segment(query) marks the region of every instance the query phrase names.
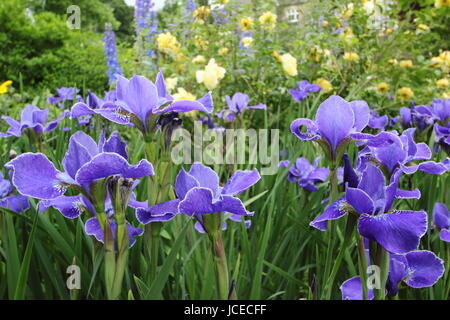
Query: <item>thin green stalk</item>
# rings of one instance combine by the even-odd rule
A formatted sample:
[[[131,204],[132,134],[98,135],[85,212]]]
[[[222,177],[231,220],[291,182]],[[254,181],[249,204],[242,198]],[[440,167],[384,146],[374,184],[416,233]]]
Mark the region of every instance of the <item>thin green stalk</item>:
[[[364,238],[360,236],[358,243],[358,264],[361,280],[363,292],[363,300],[368,300],[367,273],[368,265],[366,257],[366,252],[364,244]]]
[[[227,262],[225,251],[223,245],[222,237],[222,233],[220,230],[209,235],[209,240],[210,238],[212,256],[214,261],[216,277],[217,286],[218,290],[218,296],[220,300],[228,300],[229,290],[229,280]]]
[[[386,292],[385,288],[387,281],[389,270],[389,254],[385,249],[380,246],[378,246],[378,250],[377,261],[381,271],[380,278],[380,289],[375,291],[377,291],[377,292],[376,296],[377,300],[384,300],[386,296]]]
[[[113,286],[115,275],[116,269],[115,252],[114,241],[112,233],[109,222],[106,218],[104,223],[105,227],[104,232],[105,236],[104,237],[105,246],[104,244],[105,254],[105,281],[107,296],[109,300],[113,300]]]
[[[325,289],[326,294],[325,299],[329,300],[331,298],[331,294],[336,276],[342,262],[342,260],[348,248],[348,246],[352,238],[354,228],[356,224],[357,218],[354,214],[349,214],[347,218],[346,228],[345,231],[344,238],[341,245],[338,255],[334,261],[332,270],[327,282]]]

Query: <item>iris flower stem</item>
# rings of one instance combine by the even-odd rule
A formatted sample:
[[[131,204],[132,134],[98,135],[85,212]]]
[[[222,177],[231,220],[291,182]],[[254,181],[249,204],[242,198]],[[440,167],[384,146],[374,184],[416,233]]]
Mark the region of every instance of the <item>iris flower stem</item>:
[[[387,281],[389,270],[389,254],[383,247],[379,246],[378,247],[377,263],[380,268],[381,272],[380,273],[380,286],[381,286],[379,290],[377,290],[377,295],[376,293],[377,300],[384,300],[386,296],[386,291],[385,289]]]
[[[362,237],[361,236],[358,242],[358,264],[362,287],[363,293],[363,300],[367,300],[368,298],[367,274],[368,265],[366,257],[366,253],[364,243],[364,238]]]
[[[228,300],[229,288],[229,283],[227,261],[222,239],[222,234],[221,230],[220,230],[208,235],[210,240],[212,254],[215,266],[216,279],[217,283],[218,291],[218,296],[220,300]]]
[[[105,237],[104,235],[105,251],[105,280],[107,296],[109,300],[113,299],[112,289],[114,281],[116,264],[115,261],[115,252],[114,241],[112,233],[108,219],[104,220],[104,227],[105,225],[104,231]]]
[[[354,214],[349,214],[347,218],[346,227],[344,237],[338,255],[335,260],[332,268],[331,273],[328,279],[325,292],[327,293],[325,297],[328,301],[331,298],[331,294],[335,279],[338,272],[344,256],[346,252],[353,235],[353,231],[356,224],[357,218]]]
[[[331,295],[332,283],[334,282],[334,278],[331,274],[331,265],[333,264],[331,260],[332,259],[334,240],[334,235],[336,234],[336,230],[337,226],[335,221],[330,221],[331,229],[328,233],[327,250],[326,255],[325,276],[324,281],[325,287],[324,292],[325,290],[325,296],[328,300]],[[331,186],[330,203],[331,205],[338,197],[338,187],[337,166],[335,161],[333,161],[331,167],[330,182]]]
[[[115,300],[119,298],[121,292],[124,274],[127,265],[129,240],[128,231],[126,226],[125,221],[117,226],[117,235],[119,246],[118,256],[116,262],[115,270],[114,279],[111,292],[110,300]]]

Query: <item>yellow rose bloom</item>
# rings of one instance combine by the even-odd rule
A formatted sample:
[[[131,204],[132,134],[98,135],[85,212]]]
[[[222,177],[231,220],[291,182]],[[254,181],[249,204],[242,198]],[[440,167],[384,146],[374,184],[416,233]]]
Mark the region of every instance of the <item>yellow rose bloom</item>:
[[[191,61],[195,64],[202,64],[206,62],[206,60],[204,56],[200,55],[197,56]]]
[[[209,41],[205,40],[199,36],[195,36],[195,39],[194,37],[196,47],[199,48],[203,50],[207,50],[209,45]]]
[[[194,11],[194,16],[196,20],[199,20],[204,21],[209,17],[211,10],[208,6],[202,6],[200,7]]]
[[[219,49],[218,52],[219,55],[224,55],[228,54],[229,50],[228,48],[224,47],[223,47]]]
[[[440,79],[436,81],[436,86],[439,88],[444,88],[449,86],[450,85],[450,81],[446,78],[442,78],[444,79]]]
[[[397,59],[390,59],[387,61],[391,64],[395,64],[394,65],[398,63]]]
[[[328,93],[332,91],[333,89],[333,87],[331,83],[327,80],[323,78],[318,78],[314,83],[319,85],[325,93]]]
[[[431,28],[427,25],[423,24],[419,24],[418,27],[418,29],[426,31],[430,29]]]
[[[436,8],[440,8],[444,6],[450,6],[450,0],[435,0],[435,6]]]
[[[266,30],[272,30],[275,28],[277,20],[277,15],[273,14],[273,13],[269,11],[264,13],[259,17],[259,24],[260,22],[262,28]]]
[[[357,53],[351,52],[346,52],[343,57],[344,60],[349,61],[355,61],[359,60],[359,55]]]
[[[180,87],[180,88],[177,89],[177,93],[173,94],[174,101],[185,100],[195,101],[196,100],[196,96],[191,93],[186,91],[185,89]]]
[[[403,60],[399,62],[399,66],[402,68],[406,68],[404,69],[410,68],[414,65],[413,64],[412,60]]]
[[[347,5],[346,9],[345,9],[343,14],[343,18],[347,20],[351,18],[353,14],[353,7],[354,7],[353,3],[351,3]]]
[[[168,77],[170,78],[166,78],[165,81],[166,87],[168,91],[172,91],[176,87],[178,82],[178,78],[174,77],[175,78]]]
[[[13,85],[11,80],[8,80],[0,84],[0,95],[7,93],[8,91],[9,86]]]
[[[254,20],[250,17],[245,17],[240,20],[240,27],[243,32],[247,32],[251,31],[254,23]]]
[[[204,70],[200,70],[196,72],[196,79],[198,83],[202,83],[210,90],[215,89],[219,83],[219,81],[223,79],[226,72],[224,68],[220,66],[216,63],[215,59],[210,59],[209,63],[206,66]]]
[[[284,72],[287,76],[296,76],[298,75],[297,66],[297,59],[290,54],[286,53],[282,55],[281,54],[280,59]]]
[[[180,48],[180,45],[175,37],[169,32],[165,32],[158,35],[157,40],[158,50],[164,53],[178,52]]]
[[[245,37],[241,39],[241,42],[243,46],[247,48],[250,47],[253,42],[253,38],[251,37]]]
[[[399,89],[398,92],[399,97],[403,100],[407,100],[411,99],[414,95],[414,93],[411,88],[407,87],[403,87]]]
[[[389,86],[386,82],[382,82],[377,85],[377,91],[379,94],[383,94],[389,91]]]

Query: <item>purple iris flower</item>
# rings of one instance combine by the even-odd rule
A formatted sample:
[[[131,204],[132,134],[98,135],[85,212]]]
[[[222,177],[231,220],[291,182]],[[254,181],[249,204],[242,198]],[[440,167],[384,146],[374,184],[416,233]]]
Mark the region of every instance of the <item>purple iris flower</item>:
[[[415,128],[409,128],[399,136],[396,131],[380,133],[377,137],[378,144],[372,145],[369,138],[367,144],[368,146],[359,153],[362,165],[366,164],[368,159],[372,158],[381,163],[388,173],[392,174],[396,168],[400,168],[400,170],[407,174],[412,174],[419,170],[431,174],[435,174],[439,175],[444,173],[448,170],[445,164],[432,161],[425,161],[415,165],[415,161],[428,160],[431,158],[431,152],[428,146],[424,143],[415,143],[414,138]],[[379,143],[384,140],[387,143]]]
[[[445,205],[445,204],[437,202],[434,207],[433,214],[433,220],[434,224],[440,231],[440,239],[446,242],[450,242],[450,215],[449,211]]]
[[[248,95],[243,93],[238,92],[233,95],[232,99],[230,96],[226,96],[226,101],[228,108],[223,110],[215,116],[226,119],[231,122],[234,121],[235,117],[240,114],[246,109],[259,109],[266,110],[266,104],[258,104],[253,106],[249,106],[250,99]]]
[[[290,89],[289,91],[293,99],[300,102],[304,100],[308,97],[310,92],[317,92],[321,90],[320,86],[316,84],[311,84],[306,80],[304,80],[300,82],[297,82],[297,88],[293,89]]]
[[[200,99],[196,101],[185,100],[173,101],[173,97],[168,94],[166,88],[162,72],[159,71],[155,84],[143,76],[139,76],[135,75],[129,80],[123,77],[118,76],[116,92],[116,101],[113,102],[109,101],[105,102],[100,108],[92,109],[84,103],[78,103],[73,106],[72,111],[72,117],[78,117],[84,115],[89,115],[98,114],[109,120],[119,124],[128,125],[131,123],[138,127],[143,133],[146,136],[156,123],[151,121],[153,115],[159,115],[171,112],[179,113],[188,112],[196,110],[211,114],[213,107],[212,96],[210,92]]]
[[[294,120],[291,125],[291,132],[300,139],[304,141],[317,140],[321,143],[326,146],[328,153],[330,159],[335,159],[337,153],[343,149],[352,138],[360,139],[359,133],[366,127],[369,121],[369,107],[366,102],[361,100],[357,101],[349,102],[338,96],[332,95],[321,104],[317,111],[315,121],[304,118]],[[302,127],[306,127],[306,132],[302,132]]]
[[[441,99],[434,99],[432,103],[432,112],[437,122],[438,121],[442,123],[442,124],[446,124],[450,117],[450,99],[443,100]]]
[[[155,205],[148,208],[137,208],[136,213],[137,218],[142,224],[146,224],[157,221],[167,221],[172,219],[178,214],[185,214],[191,216],[195,216],[197,220],[196,229],[201,232],[205,231],[202,215],[207,214],[224,212],[231,215],[230,219],[235,221],[246,217],[253,216],[254,213],[246,210],[242,201],[235,196],[243,192],[259,181],[260,176],[257,170],[247,171],[238,170],[228,181],[222,188],[219,184],[219,177],[212,169],[200,163],[194,163],[188,173],[182,168],[176,178],[175,185],[175,191],[177,199]]]
[[[129,165],[126,145],[120,138],[117,132],[113,133],[107,141],[103,132],[98,144],[89,136],[80,130],[70,137],[68,150],[62,162],[64,172],[57,170],[53,164],[42,153],[26,153],[19,156],[4,166],[12,171],[12,182],[20,194],[42,200],[40,204],[40,210],[44,211],[51,206],[60,211],[64,217],[72,219],[76,218],[83,212],[89,212],[95,216],[94,203],[107,202],[107,198],[103,199],[96,199],[94,192],[94,183],[100,179],[108,178],[112,176],[133,179],[139,179],[153,174],[153,166],[146,160],[142,160],[135,165]],[[80,192],[78,196],[64,196],[69,187]],[[142,206],[142,204],[136,203],[135,198],[131,192],[129,205],[133,207]]]
[[[58,106],[62,108],[65,107],[64,102],[68,101],[72,102],[75,101],[79,102],[83,101],[82,96],[78,95],[79,89],[71,87],[64,87],[57,89],[57,95],[48,98],[48,103],[51,104],[58,104]]]
[[[423,211],[403,211],[391,209],[393,203],[396,198],[420,198],[419,190],[408,191],[399,189],[398,184],[402,172],[398,169],[392,176],[389,185],[385,185],[386,181],[381,170],[371,164],[367,165],[360,178],[352,169],[347,157],[343,157],[346,164],[344,171],[344,179],[347,183],[345,196],[331,204],[322,214],[312,221],[310,225],[322,231],[327,230],[327,221],[338,219],[348,213],[358,215],[358,231],[360,235],[378,243],[387,251],[391,253],[402,254],[418,248],[420,238],[424,235],[427,229],[427,213]]]
[[[368,126],[373,129],[379,129],[384,130],[387,125],[389,120],[387,115],[380,116],[376,111],[372,110],[370,113],[369,122],[368,121]]]
[[[450,155],[450,122],[446,127],[435,124],[434,128],[436,136],[435,141],[435,150],[433,151],[437,152],[438,151],[438,147],[440,147],[448,154],[446,155]]]
[[[432,252],[423,250],[419,250],[400,255],[396,254],[390,254],[390,265],[388,279],[386,286],[387,291],[390,296],[395,296],[398,292],[398,283],[403,282],[410,287],[415,288],[420,288],[431,287],[441,278],[444,273],[444,262]],[[342,297],[343,300],[363,300],[363,293],[361,279],[358,275],[344,282],[341,287]],[[373,290],[369,288],[368,295],[368,299],[371,300],[374,298]]]
[[[63,120],[69,113],[68,111],[64,111],[61,116],[54,120],[46,123],[49,111],[48,109],[41,110],[37,107],[33,105],[28,105],[22,110],[20,122],[15,120],[10,117],[6,116],[2,116],[2,119],[8,123],[10,127],[6,133],[0,133],[0,137],[7,137],[14,136],[19,137],[23,134],[26,129],[32,129],[35,133],[40,134],[44,132],[49,132],[57,128],[59,122]]]
[[[0,171],[0,207],[8,209],[18,213],[28,210],[30,206],[28,198],[21,195],[16,195],[12,194],[13,188],[9,180],[4,179],[2,174]]]
[[[329,168],[317,168],[321,158],[319,157],[315,159],[314,164],[310,164],[310,163],[306,158],[300,157],[296,160],[294,165],[290,167],[288,174],[288,180],[292,183],[298,183],[299,186],[309,191],[318,191],[316,184],[321,182],[325,182],[330,172]],[[279,167],[286,167],[289,165],[289,161],[285,160],[280,163]]]
[[[403,128],[408,128],[412,126],[412,120],[411,109],[406,107],[401,107],[400,110],[401,124]]]

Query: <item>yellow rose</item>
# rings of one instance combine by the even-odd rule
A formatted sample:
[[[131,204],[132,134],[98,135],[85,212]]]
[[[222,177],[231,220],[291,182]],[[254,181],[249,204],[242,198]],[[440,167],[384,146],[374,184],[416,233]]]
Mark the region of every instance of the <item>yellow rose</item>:
[[[8,91],[9,86],[13,85],[11,80],[8,80],[0,84],[0,95],[7,93]]]
[[[200,7],[194,11],[194,16],[196,20],[199,20],[204,21],[209,17],[211,10],[208,6],[202,6]]]
[[[157,40],[158,50],[164,53],[168,54],[174,52],[178,52],[180,48],[180,45],[175,37],[169,32],[165,32],[158,35]]]
[[[241,42],[243,46],[247,48],[250,47],[253,42],[253,38],[251,37],[245,37],[241,39]]]
[[[286,53],[282,55],[281,54],[280,59],[284,72],[287,76],[297,76],[298,73],[297,68],[297,59],[292,56],[292,55],[288,53]]]
[[[196,96],[191,93],[186,91],[185,89],[180,87],[180,88],[177,89],[177,93],[173,94],[174,101],[185,100],[195,101],[196,100]]]
[[[327,80],[323,78],[318,78],[314,83],[319,85],[325,93],[328,93],[332,91],[333,89],[333,87],[331,83]]]
[[[447,78],[442,78],[444,79],[440,79],[436,81],[436,86],[439,88],[444,88],[449,86],[450,82]]]
[[[377,91],[379,94],[383,94],[389,91],[389,86],[386,82],[382,82],[377,85]]]
[[[390,59],[387,61],[391,64],[395,64],[394,65],[398,63],[397,59]]]
[[[198,83],[202,83],[210,90],[212,90],[216,88],[219,83],[220,80],[222,80],[226,72],[226,70],[215,62],[215,59],[210,59],[209,63],[206,66],[204,70],[200,70],[196,72],[196,79]]]
[[[414,65],[413,64],[412,60],[403,60],[399,62],[399,66],[402,68],[406,68],[404,69],[410,68]]]
[[[240,27],[243,32],[247,32],[251,31],[254,23],[253,19],[250,17],[245,17],[240,20]]]
[[[228,54],[229,50],[228,48],[224,47],[220,48],[218,51],[219,55],[224,55]]]
[[[263,29],[268,30],[272,30],[275,28],[277,20],[277,15],[273,14],[273,13],[269,11],[264,13],[258,19],[260,24]]]
[[[172,91],[176,87],[178,82],[178,78],[174,77],[175,78],[168,77],[170,78],[166,78],[165,81],[166,87],[168,91]]]
[[[427,25],[423,24],[419,24],[418,27],[418,29],[426,31],[430,29],[431,28]]]
[[[195,64],[202,64],[206,62],[206,60],[204,56],[200,55],[197,56],[191,61]]]
[[[403,87],[399,89],[398,92],[399,97],[403,100],[407,100],[411,99],[414,95],[414,93],[411,88],[407,87]]]
[[[359,60],[359,55],[357,53],[351,52],[346,52],[343,57],[344,60],[349,61],[355,61]]]
[[[436,8],[440,8],[444,6],[450,6],[450,0],[435,0],[435,6]]]

